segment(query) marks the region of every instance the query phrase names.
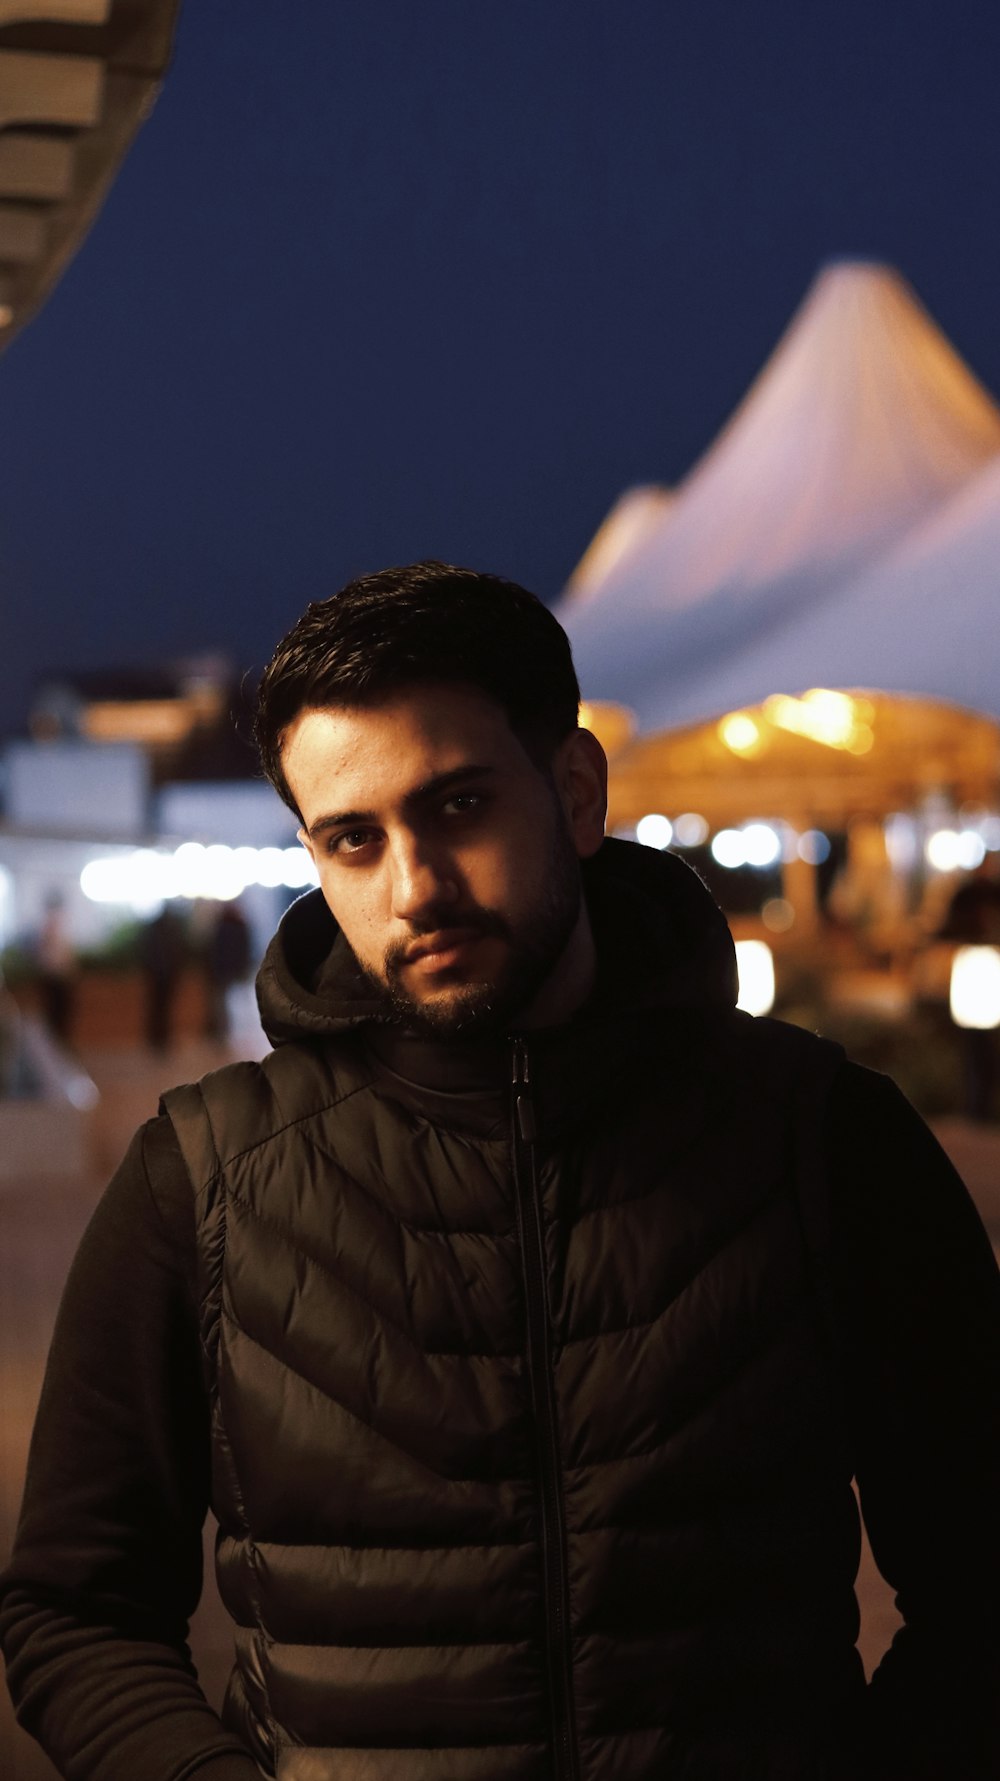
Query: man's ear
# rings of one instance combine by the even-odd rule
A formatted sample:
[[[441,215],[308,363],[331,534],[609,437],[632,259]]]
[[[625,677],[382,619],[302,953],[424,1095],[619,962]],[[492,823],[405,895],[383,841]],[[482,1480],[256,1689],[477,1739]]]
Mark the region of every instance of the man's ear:
[[[586,859],[597,852],[604,838],[607,809],[607,783],[608,767],[606,755],[596,735],[580,726],[560,743],[553,760],[553,774],[578,856]]]

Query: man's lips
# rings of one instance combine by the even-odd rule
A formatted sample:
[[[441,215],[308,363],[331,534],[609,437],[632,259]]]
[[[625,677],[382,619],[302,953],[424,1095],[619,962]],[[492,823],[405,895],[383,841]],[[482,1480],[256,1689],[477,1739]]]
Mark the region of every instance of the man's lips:
[[[457,962],[466,948],[482,937],[479,929],[468,927],[457,927],[439,930],[422,938],[411,946],[404,955],[404,963],[426,970],[444,968]]]

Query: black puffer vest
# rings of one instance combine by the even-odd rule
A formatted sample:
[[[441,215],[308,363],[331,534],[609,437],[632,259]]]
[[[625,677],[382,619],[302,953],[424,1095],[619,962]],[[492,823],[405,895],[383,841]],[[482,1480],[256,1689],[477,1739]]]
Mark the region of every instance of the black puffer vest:
[[[608,842],[586,875],[603,976],[592,1004],[570,1025],[497,1044],[426,1046],[377,1031],[351,960],[316,895],[292,909],[261,972],[262,997],[280,1047],[261,1065],[236,1065],[166,1098],[197,1193],[202,1331],[212,1405],[219,1586],[238,1630],[227,1715],[265,1770],[287,1781],[808,1781],[841,1772],[832,1753],[862,1693],[853,1584],[860,1541],[822,1281],[824,1201],[813,1128],[838,1054],[804,1033],[734,1013],[732,944],[704,889],[675,859]]]

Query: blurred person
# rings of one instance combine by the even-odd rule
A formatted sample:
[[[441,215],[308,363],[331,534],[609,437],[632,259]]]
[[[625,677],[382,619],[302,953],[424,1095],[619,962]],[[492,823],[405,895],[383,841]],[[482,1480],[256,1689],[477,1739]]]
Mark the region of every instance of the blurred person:
[[[982,1781],[1000,1770],[997,1651],[1000,1287],[990,1245],[960,1180],[896,1088],[805,1031],[737,1013],[735,953],[723,916],[678,857],[605,836],[606,761],[594,735],[578,726],[578,688],[565,633],[540,602],[512,583],[431,562],[365,577],[308,610],[279,646],[261,682],[257,728],[264,768],[295,814],[321,883],[286,913],[257,978],[272,1054],[172,1091],[138,1134],[87,1231],[66,1288],[37,1419],[19,1533],[1,1594],[0,1624],[18,1716],[72,1781],[501,1781],[931,1781]],[[199,1690],[185,1638],[201,1582],[201,1529],[209,1505],[219,1521],[216,1570],[235,1633],[235,1666],[220,1721]],[[854,1589],[860,1546],[855,1477],[876,1560],[896,1590],[906,1624],[866,1688]]]
[[[251,969],[251,947],[250,930],[246,918],[236,902],[223,902],[219,906],[214,920],[205,940],[203,954],[207,996],[207,1034],[220,1045],[226,1043],[230,1036],[229,992],[237,985],[246,981]]]
[[[69,1044],[75,1009],[78,964],[75,950],[68,931],[63,898],[59,892],[51,892],[46,899],[42,923],[36,941],[35,950],[43,1018],[50,1033],[62,1045]]]
[[[0,971],[0,1098],[17,1096],[21,1091],[21,1048],[19,1040],[20,1011],[14,999],[7,990],[2,971]]]
[[[164,904],[160,912],[146,923],[140,933],[138,952],[145,988],[145,1039],[150,1049],[161,1054],[169,1049],[173,1036],[173,1022],[177,994],[188,957],[188,946],[183,924],[169,904]]]
[[[939,938],[963,944],[1000,945],[1000,860],[996,854],[987,853],[979,865],[963,877],[950,897],[945,915],[938,931]]]

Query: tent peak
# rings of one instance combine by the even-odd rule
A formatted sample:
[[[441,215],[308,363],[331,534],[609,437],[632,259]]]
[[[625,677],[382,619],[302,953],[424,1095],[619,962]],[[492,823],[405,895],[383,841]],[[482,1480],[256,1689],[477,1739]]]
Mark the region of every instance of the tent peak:
[[[897,268],[875,256],[857,255],[835,255],[820,264],[814,279],[814,285],[824,280],[836,277],[841,280],[851,278],[861,282],[874,283],[889,282],[909,286]]]
[[[787,622],[863,572],[1000,453],[1000,411],[898,273],[875,262],[841,262],[821,270],[766,363],[714,444],[681,482],[669,503],[610,564],[591,564],[585,598],[568,598],[564,618],[586,696],[619,701],[656,722],[685,715],[689,688],[719,662],[750,649],[761,634]]]

